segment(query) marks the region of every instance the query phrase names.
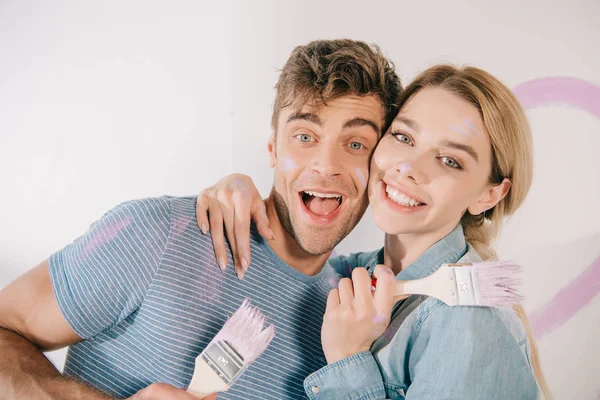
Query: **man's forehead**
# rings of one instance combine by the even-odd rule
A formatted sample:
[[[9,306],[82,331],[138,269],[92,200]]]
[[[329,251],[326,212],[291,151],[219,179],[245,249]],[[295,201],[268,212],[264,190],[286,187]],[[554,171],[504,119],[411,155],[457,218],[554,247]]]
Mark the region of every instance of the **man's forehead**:
[[[284,108],[280,114],[280,122],[287,123],[296,120],[305,120],[321,126],[328,118],[343,114],[343,120],[363,119],[372,122],[380,131],[384,120],[384,108],[379,98],[373,95],[365,96],[357,96],[353,95],[340,97],[326,102],[320,101],[315,101],[293,104]]]

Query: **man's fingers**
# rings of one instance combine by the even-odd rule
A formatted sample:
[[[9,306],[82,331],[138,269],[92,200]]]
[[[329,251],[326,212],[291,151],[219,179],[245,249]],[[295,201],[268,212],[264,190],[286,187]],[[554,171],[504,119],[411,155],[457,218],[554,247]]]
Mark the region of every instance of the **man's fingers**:
[[[222,211],[217,201],[211,198],[208,199],[209,209],[209,217],[211,233],[211,238],[213,245],[217,262],[221,270],[225,270],[228,263],[223,224],[223,218]]]
[[[207,213],[208,209],[208,199],[204,190],[197,196],[196,207],[196,218],[197,224],[203,234],[207,233],[209,229],[209,222]]]
[[[394,273],[390,268],[384,265],[376,265],[373,276],[377,281],[377,286],[375,291],[373,300],[379,316],[380,315],[385,316],[389,318],[394,304],[394,299],[396,280]]]

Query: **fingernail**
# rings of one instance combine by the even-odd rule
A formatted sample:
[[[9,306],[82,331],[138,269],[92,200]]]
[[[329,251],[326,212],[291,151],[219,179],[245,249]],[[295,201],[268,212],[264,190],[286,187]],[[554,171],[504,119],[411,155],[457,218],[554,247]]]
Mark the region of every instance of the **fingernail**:
[[[269,227],[269,232],[271,236],[270,239],[273,240],[275,239],[275,237],[271,229]]]
[[[242,280],[244,276],[245,272],[245,269],[241,267],[237,266],[239,267],[236,267],[236,273],[238,277],[238,279]]]
[[[201,228],[202,233],[205,234],[209,231],[208,230],[207,227],[205,223],[202,223]]]
[[[247,260],[247,258],[248,257],[244,256],[242,258],[242,267],[245,271],[248,268],[249,264]]]
[[[219,257],[218,263],[221,270],[224,271],[226,269],[226,265],[227,265],[224,258],[223,257]]]

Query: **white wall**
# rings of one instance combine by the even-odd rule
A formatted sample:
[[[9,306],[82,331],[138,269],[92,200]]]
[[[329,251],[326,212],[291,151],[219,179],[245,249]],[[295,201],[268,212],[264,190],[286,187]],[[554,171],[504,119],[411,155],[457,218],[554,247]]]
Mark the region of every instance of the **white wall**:
[[[227,173],[237,170],[251,174],[265,195],[271,182],[266,149],[276,73],[294,47],[313,39],[347,37],[378,43],[395,64],[405,83],[428,65],[444,61],[473,64],[489,70],[514,88],[529,81],[544,78],[541,89],[525,87],[523,94],[555,93],[549,105],[528,109],[535,137],[536,178],[528,202],[507,225],[499,241],[500,255],[526,263],[526,305],[539,338],[543,365],[557,399],[598,399],[600,388],[596,376],[600,366],[600,346],[594,339],[600,335],[600,260],[600,221],[600,168],[596,155],[600,148],[600,23],[600,0],[563,2],[535,1],[472,2],[466,0],[409,2],[389,1],[215,2],[175,1],[82,2],[59,0],[52,3],[2,0],[0,4],[0,262],[0,288],[83,232],[102,212],[127,199],[166,194],[192,194]],[[342,253],[379,247],[382,236],[367,216],[352,235],[337,248]],[[581,89],[552,79],[556,77],[574,77],[595,86]],[[61,353],[52,357],[61,365]]]

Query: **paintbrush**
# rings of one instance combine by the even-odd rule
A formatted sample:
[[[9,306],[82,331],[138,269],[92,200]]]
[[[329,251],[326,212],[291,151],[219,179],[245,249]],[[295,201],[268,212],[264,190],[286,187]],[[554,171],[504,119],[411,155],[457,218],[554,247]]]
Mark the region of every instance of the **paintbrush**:
[[[486,261],[486,262],[463,264],[444,264],[435,272],[424,278],[405,281],[398,280],[396,284],[395,295],[420,294],[434,297],[451,306],[462,305],[474,306],[505,307],[520,303],[523,299],[518,290],[521,282],[520,277],[522,270],[522,266],[510,261]],[[373,279],[373,286],[376,286],[376,279]]]
[[[265,318],[258,309],[249,305],[249,300],[245,299],[240,307],[226,322],[223,327],[208,345],[196,359],[194,372],[187,391],[195,396],[202,398],[212,393],[227,391],[235,381],[245,370],[249,365],[261,355],[275,335],[275,329],[273,325],[265,328]]]

